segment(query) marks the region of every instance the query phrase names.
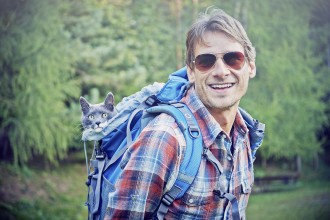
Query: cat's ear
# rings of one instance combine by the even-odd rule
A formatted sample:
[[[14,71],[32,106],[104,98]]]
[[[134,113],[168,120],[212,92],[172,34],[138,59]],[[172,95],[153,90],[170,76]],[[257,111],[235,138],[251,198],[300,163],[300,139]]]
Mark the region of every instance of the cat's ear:
[[[106,97],[104,103],[104,105],[108,107],[112,111],[114,107],[114,95],[110,92],[109,92]]]
[[[80,97],[80,101],[81,109],[84,115],[86,115],[89,111],[90,105],[87,100],[83,97]]]

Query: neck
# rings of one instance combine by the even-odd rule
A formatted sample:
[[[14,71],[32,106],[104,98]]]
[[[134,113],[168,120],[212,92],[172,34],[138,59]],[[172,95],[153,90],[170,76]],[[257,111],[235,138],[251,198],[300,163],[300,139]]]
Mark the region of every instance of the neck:
[[[210,113],[220,125],[224,132],[229,136],[230,136],[230,132],[233,126],[238,108],[237,107],[233,107],[228,109],[223,110],[215,109],[208,109]]]

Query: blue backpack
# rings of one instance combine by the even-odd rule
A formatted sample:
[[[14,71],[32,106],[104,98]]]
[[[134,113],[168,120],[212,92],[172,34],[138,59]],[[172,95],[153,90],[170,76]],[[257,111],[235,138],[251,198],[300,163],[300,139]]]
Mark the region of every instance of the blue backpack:
[[[184,104],[179,102],[185,94],[189,84],[185,67],[169,75],[168,81],[164,84],[155,83],[142,89],[141,91],[122,100],[116,107],[118,113],[112,120],[109,126],[100,133],[90,134],[83,134],[82,140],[84,141],[85,153],[88,178],[86,183],[88,187],[88,194],[86,204],[88,207],[88,219],[93,220],[103,219],[105,215],[108,202],[108,193],[115,190],[115,183],[122,171],[120,164],[122,157],[127,149],[139,135],[143,129],[153,118],[162,113],[166,113],[174,118],[185,138],[186,142],[186,151],[179,169],[179,174],[173,186],[168,192],[163,195],[160,206],[154,216],[159,219],[163,219],[173,201],[182,197],[194,180],[199,168],[202,157],[204,156],[215,165],[219,172],[222,173],[222,167],[218,160],[213,156],[211,152],[204,149],[200,129],[195,118],[189,108]],[[254,157],[257,150],[261,145],[264,134],[264,125],[255,120],[246,112],[242,109],[239,109],[250,131],[250,139],[252,154]],[[240,219],[236,197],[232,194],[221,192],[221,196],[228,199],[232,206],[232,215],[234,219]],[[86,140],[95,140],[93,153],[89,167],[86,152]]]

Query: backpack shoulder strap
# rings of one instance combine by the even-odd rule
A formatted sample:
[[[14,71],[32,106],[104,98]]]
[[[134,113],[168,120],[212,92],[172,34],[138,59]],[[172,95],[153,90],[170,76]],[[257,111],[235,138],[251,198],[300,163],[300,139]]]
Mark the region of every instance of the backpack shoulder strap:
[[[172,188],[166,193],[162,197],[160,206],[157,211],[157,219],[164,219],[164,217],[168,211],[169,207],[175,199],[181,198],[188,189],[194,180],[199,168],[202,156],[206,154],[207,158],[218,167],[220,173],[222,173],[222,167],[216,158],[212,159],[211,155],[214,157],[210,151],[204,152],[200,129],[196,120],[189,108],[184,103],[177,103],[166,106],[158,106],[148,109],[148,112],[153,113],[159,113],[164,112],[174,117],[184,135],[186,142],[186,150],[183,161],[180,166],[178,176]],[[250,130],[251,147],[255,153],[258,147],[260,147],[264,136],[265,125],[252,118],[246,111],[240,108],[240,111],[246,124]],[[221,192],[221,197],[227,199],[232,204],[233,210],[233,219],[240,219],[238,204],[236,197],[229,193]]]
[[[160,206],[157,212],[158,219],[164,219],[165,214],[168,212],[169,207],[175,199],[181,198],[188,189],[194,180],[199,168],[203,153],[202,137],[200,129],[195,118],[189,108],[185,104],[181,103],[176,103],[168,105],[169,104],[156,106],[147,109],[147,112],[153,114],[165,113],[173,117],[178,125],[184,136],[186,141],[186,148],[182,163],[180,165],[178,176],[174,184],[170,190],[166,193],[162,197]]]

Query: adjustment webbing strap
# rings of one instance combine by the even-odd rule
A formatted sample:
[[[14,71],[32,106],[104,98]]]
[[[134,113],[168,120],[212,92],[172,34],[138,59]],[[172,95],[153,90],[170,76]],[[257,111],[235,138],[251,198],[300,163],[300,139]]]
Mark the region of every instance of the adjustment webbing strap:
[[[84,141],[84,151],[86,166],[87,176],[88,176],[90,171],[89,168],[88,161],[87,152],[86,145],[86,141]]]
[[[204,151],[204,155],[205,155],[207,160],[213,164],[217,169],[220,174],[220,176],[223,172],[223,168],[218,159],[216,159],[216,158],[213,154],[209,149],[210,148],[205,148]]]
[[[228,193],[224,193],[224,195],[223,196],[231,203],[232,207],[232,214],[233,220],[240,220],[239,208],[238,207],[238,202],[236,198],[233,194]]]
[[[101,197],[101,184],[103,171],[105,163],[105,159],[103,158],[98,160],[98,167],[97,180],[97,184],[95,190],[95,197],[94,204],[95,202],[94,208],[92,212],[94,214],[96,214],[99,210],[100,201]]]
[[[226,193],[225,190],[221,189],[222,190],[216,190],[214,191],[216,195],[217,195],[221,198],[225,198],[228,199],[228,200],[232,206],[232,214],[233,220],[240,220],[240,216],[239,211],[237,198],[233,194],[229,193]],[[220,174],[221,176],[223,173],[223,168],[219,161],[208,148],[205,148],[204,150],[204,154],[206,157],[206,159],[210,162],[216,167]]]
[[[128,149],[127,145],[123,147],[111,157],[111,159],[107,162],[104,170],[107,170],[111,164],[112,164],[118,160],[126,151]]]
[[[228,200],[232,207],[232,219],[235,220],[240,220],[240,216],[238,206],[238,202],[236,198],[233,194],[229,193],[224,193],[219,190],[214,190],[213,193],[221,198],[226,198]]]
[[[174,185],[169,192],[165,193],[162,198],[161,203],[157,211],[157,216],[158,220],[160,220],[164,219],[165,216],[168,211],[169,207],[177,197],[182,191],[183,190],[179,187],[175,185]]]
[[[126,129],[127,139],[126,137],[127,142],[127,146],[130,146],[131,145],[133,141],[132,139],[131,128],[130,129],[132,121],[138,112],[140,112],[144,105],[141,105],[133,111],[128,119],[128,121]]]

